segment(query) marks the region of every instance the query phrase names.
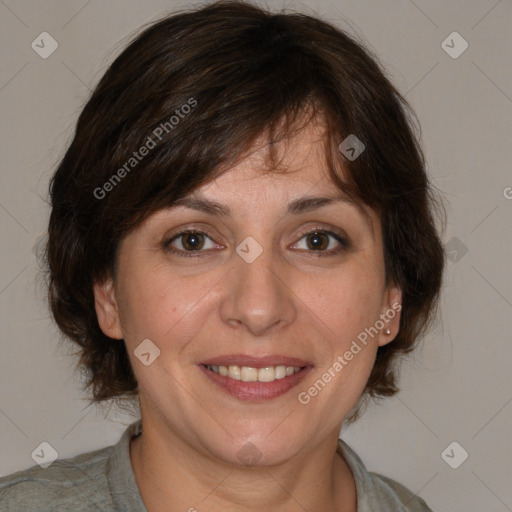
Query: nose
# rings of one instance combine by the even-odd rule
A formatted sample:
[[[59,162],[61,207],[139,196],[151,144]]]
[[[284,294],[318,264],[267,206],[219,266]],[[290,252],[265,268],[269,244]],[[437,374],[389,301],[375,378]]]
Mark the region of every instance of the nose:
[[[278,261],[269,247],[264,250],[255,260],[249,263],[237,254],[233,255],[235,268],[228,274],[223,297],[220,308],[221,317],[224,322],[238,329],[245,329],[253,335],[258,336],[268,335],[271,331],[282,328],[293,323],[297,315],[296,301],[292,289],[293,287],[284,271],[282,260]]]

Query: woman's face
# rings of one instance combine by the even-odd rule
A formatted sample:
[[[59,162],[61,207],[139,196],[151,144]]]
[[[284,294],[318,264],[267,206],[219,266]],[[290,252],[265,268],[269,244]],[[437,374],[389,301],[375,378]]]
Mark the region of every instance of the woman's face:
[[[155,213],[121,242],[116,280],[95,285],[96,307],[101,328],[111,337],[124,339],[139,386],[143,425],[158,428],[206,455],[239,465],[243,458],[260,459],[260,464],[282,462],[332,436],[337,437],[344,418],[357,402],[370,374],[378,346],[390,342],[398,332],[400,291],[395,287],[385,288],[382,234],[379,217],[367,208],[368,218],[354,204],[338,199],[339,191],[331,182],[325,167],[319,126],[311,123],[285,146],[277,145],[289,174],[262,174],[266,149],[263,145],[240,163],[188,197],[188,203]],[[283,366],[301,367],[301,371],[283,378]],[[254,368],[273,367],[265,370],[241,369],[242,380],[237,380],[237,365]],[[203,366],[207,363],[221,367],[218,374]],[[250,381],[257,378],[271,382]]]

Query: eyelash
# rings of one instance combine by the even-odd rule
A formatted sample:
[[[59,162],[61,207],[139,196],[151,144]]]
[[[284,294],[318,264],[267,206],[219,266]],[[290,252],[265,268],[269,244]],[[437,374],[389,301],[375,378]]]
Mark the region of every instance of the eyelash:
[[[319,228],[315,228],[300,234],[299,240],[301,240],[308,235],[316,233],[330,236],[340,243],[341,247],[335,250],[326,251],[324,250],[312,250],[306,251],[312,253],[310,257],[316,257],[335,256],[342,252],[346,251],[350,246],[349,242],[341,236],[331,231]],[[201,230],[187,229],[174,235],[163,243],[165,249],[170,252],[179,257],[197,257],[201,255],[201,253],[208,252],[204,250],[190,251],[185,251],[173,248],[171,245],[173,241],[185,235],[189,234],[204,235],[213,241],[213,238],[207,233]]]

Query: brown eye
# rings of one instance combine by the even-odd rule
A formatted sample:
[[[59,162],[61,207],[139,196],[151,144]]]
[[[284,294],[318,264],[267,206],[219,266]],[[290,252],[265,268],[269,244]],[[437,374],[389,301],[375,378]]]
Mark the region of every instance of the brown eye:
[[[211,237],[202,231],[186,230],[177,234],[162,244],[166,250],[178,256],[199,256],[202,254],[211,252],[207,249],[223,248],[216,244]]]
[[[307,235],[306,239],[309,246],[311,248],[314,250],[324,250],[328,247],[329,243],[329,237],[325,233],[319,232],[314,232]]]
[[[186,233],[181,235],[182,239],[182,245],[185,250],[189,250],[193,251],[202,249],[204,245],[204,240],[203,235],[199,233],[192,232],[190,233]]]
[[[338,234],[325,230],[317,229],[303,234],[296,245],[298,249],[305,252],[314,253],[316,252],[315,256],[333,256],[349,249],[350,245],[348,241]]]

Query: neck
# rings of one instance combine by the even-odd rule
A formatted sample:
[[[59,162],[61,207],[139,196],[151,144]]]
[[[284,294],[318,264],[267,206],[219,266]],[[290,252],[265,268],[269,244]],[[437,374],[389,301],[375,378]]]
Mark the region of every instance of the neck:
[[[299,456],[282,464],[270,466],[235,466],[227,464],[213,457],[205,457],[191,446],[166,431],[164,436],[153,430],[131,439],[130,456],[138,487],[148,512],[198,511],[202,510],[230,512],[254,512],[264,510],[268,512],[294,512],[306,510],[323,510],[341,512],[356,512],[356,494],[354,478],[346,462],[336,451],[337,435],[316,447],[314,451]]]

